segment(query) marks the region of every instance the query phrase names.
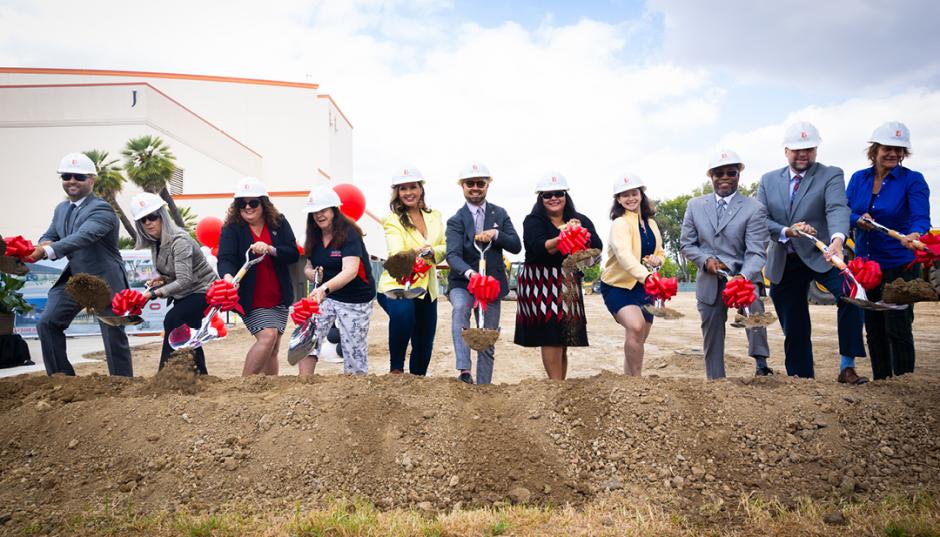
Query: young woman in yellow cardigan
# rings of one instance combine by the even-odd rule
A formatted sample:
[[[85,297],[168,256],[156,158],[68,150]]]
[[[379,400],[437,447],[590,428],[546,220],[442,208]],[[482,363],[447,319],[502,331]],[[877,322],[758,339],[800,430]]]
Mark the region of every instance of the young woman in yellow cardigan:
[[[404,373],[405,356],[409,341],[412,347],[409,363],[409,373],[416,375],[426,375],[432,352],[433,343],[436,330],[438,286],[436,269],[432,268],[412,285],[426,289],[427,294],[415,299],[402,298],[392,299],[384,295],[386,291],[403,287],[386,270],[382,273],[378,286],[378,302],[389,316],[390,373],[397,374]],[[383,221],[389,256],[407,249],[430,249],[433,253],[433,261],[435,265],[443,260],[446,252],[445,231],[440,212],[427,207],[425,201],[424,179],[419,170],[413,167],[407,167],[393,176],[390,208],[391,212]]]
[[[655,268],[661,266],[664,260],[664,253],[660,231],[653,217],[655,213],[645,193],[646,188],[642,179],[633,174],[625,174],[615,182],[613,189],[614,200],[610,213],[612,223],[608,243],[608,254],[601,280],[601,292],[608,310],[625,329],[624,356],[624,374],[632,376],[641,376],[645,342],[653,322],[653,316],[642,307],[650,302],[643,285],[651,272],[643,263]]]

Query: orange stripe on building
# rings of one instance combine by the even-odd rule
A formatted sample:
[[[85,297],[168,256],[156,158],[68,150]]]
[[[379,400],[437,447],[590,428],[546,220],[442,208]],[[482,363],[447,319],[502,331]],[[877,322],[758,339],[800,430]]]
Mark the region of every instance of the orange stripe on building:
[[[353,126],[347,117],[342,111],[333,98],[328,94],[321,94],[316,97],[322,99],[328,99],[334,107],[344,119],[352,130]]]
[[[332,181],[332,180],[331,176],[322,170],[323,169],[318,168],[318,173],[319,173],[325,178],[328,180]]]
[[[306,83],[235,77],[189,74],[139,71],[81,69],[47,68],[34,68],[0,67],[0,73],[21,74],[81,75],[96,76],[119,76],[132,77],[139,76],[151,78],[155,78],[217,82],[300,88],[315,90],[320,86],[314,83]]]

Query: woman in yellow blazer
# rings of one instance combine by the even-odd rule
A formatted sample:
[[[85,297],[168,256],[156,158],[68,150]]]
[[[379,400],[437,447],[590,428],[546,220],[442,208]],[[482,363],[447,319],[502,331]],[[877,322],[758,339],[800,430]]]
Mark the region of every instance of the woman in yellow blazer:
[[[432,352],[433,342],[436,330],[438,286],[436,269],[432,268],[412,285],[428,290],[426,294],[416,299],[388,298],[384,293],[390,290],[403,287],[386,271],[382,273],[378,286],[378,302],[389,316],[390,373],[403,374],[406,353],[409,341],[412,347],[409,363],[409,373],[416,375],[426,375]],[[391,213],[383,221],[388,253],[390,255],[409,249],[432,249],[434,264],[440,263],[446,254],[445,231],[440,211],[427,208],[425,201],[424,179],[419,170],[413,167],[407,167],[393,176],[390,206]]]
[[[642,179],[635,175],[627,173],[617,180],[613,188],[614,199],[610,214],[612,222],[608,243],[608,254],[601,280],[601,292],[608,310],[625,329],[624,356],[624,374],[632,376],[641,376],[645,345],[654,317],[642,307],[650,302],[643,285],[650,273],[643,262],[655,268],[661,266],[664,260],[664,253],[660,231],[653,217],[655,213],[645,193],[646,188]]]

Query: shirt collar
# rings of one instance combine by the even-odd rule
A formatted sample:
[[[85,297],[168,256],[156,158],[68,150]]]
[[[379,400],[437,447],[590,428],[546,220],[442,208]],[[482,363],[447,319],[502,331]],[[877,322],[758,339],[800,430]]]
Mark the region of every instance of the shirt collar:
[[[471,213],[474,214],[479,210],[481,210],[485,211],[486,207],[486,201],[484,200],[483,204],[477,205],[473,204],[468,201],[466,204]]]
[[[736,192],[734,192],[725,197],[723,197],[719,196],[716,192],[715,195],[716,203],[719,203],[723,198],[726,202],[730,203],[730,202],[733,198],[735,196]]]
[[[77,208],[81,206],[88,198],[91,195],[89,194],[77,201],[73,202],[69,202]]]

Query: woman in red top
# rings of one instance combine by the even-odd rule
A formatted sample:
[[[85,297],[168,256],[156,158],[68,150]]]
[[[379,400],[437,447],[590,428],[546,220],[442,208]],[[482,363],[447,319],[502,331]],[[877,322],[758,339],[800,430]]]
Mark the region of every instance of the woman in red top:
[[[244,178],[237,186],[233,202],[228,211],[220,238],[218,256],[218,272],[226,281],[231,281],[245,260],[245,252],[250,248],[254,255],[266,255],[265,259],[248,272],[238,285],[239,302],[244,312],[243,318],[246,326],[256,339],[246,356],[243,375],[260,374],[278,375],[277,355],[281,337],[286,327],[289,306],[294,300],[289,267],[299,259],[296,240],[288,222],[270,202],[264,185],[255,178]]]

